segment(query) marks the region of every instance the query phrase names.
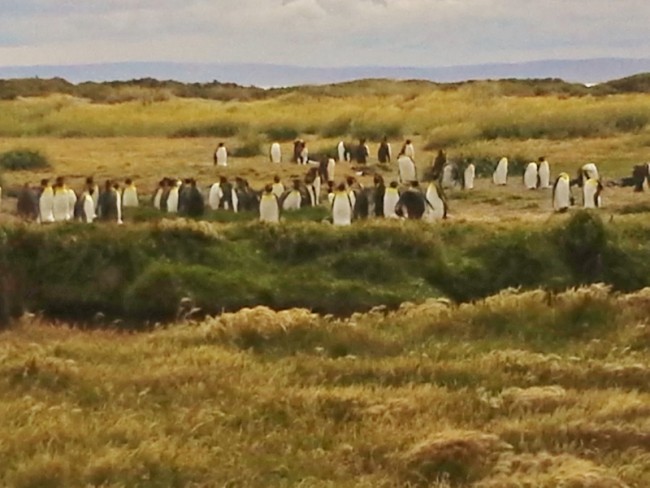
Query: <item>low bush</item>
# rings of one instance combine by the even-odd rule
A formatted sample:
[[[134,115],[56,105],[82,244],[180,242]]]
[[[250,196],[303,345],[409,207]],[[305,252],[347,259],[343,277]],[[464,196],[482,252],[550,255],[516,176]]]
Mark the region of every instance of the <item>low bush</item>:
[[[230,152],[233,157],[245,158],[249,158],[258,156],[262,154],[261,143],[258,139],[252,139],[251,140],[245,141],[240,145],[236,147]]]
[[[263,130],[269,140],[273,141],[282,142],[292,141],[296,139],[300,136],[300,131],[294,127],[286,125],[280,125],[276,126],[270,126]]]
[[[1,154],[0,155],[0,168],[9,171],[25,171],[49,168],[51,165],[47,158],[38,151],[23,149],[9,151]]]
[[[214,137],[227,138],[236,136],[243,129],[239,125],[229,122],[218,122],[214,123],[183,127],[175,131],[171,135],[172,138],[187,138],[210,137]]]

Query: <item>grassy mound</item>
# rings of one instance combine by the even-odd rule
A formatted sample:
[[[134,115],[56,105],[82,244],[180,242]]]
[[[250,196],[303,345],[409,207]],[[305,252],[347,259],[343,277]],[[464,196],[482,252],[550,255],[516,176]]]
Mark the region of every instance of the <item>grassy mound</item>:
[[[3,169],[7,171],[22,171],[35,170],[49,168],[50,164],[47,158],[39,152],[25,149],[21,149],[19,150],[13,150],[0,154],[0,169]]]

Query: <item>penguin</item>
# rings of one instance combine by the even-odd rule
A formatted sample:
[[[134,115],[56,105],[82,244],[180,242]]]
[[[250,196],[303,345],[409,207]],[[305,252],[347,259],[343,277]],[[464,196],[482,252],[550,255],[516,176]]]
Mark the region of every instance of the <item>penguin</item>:
[[[70,205],[71,199],[66,186],[65,186],[63,178],[57,178],[53,191],[53,197],[52,204],[54,221],[59,222],[69,221],[73,210],[71,212]]]
[[[550,181],[550,167],[548,162],[545,157],[540,157],[538,166],[539,182],[539,188],[543,189],[547,189],[551,188]]]
[[[388,141],[387,137],[384,137],[381,142],[378,151],[378,155],[377,155],[379,163],[383,164],[387,164],[391,162],[392,158],[392,149],[390,144]]]
[[[454,168],[452,164],[447,164],[443,167],[442,178],[442,188],[453,188],[455,185]]]
[[[312,184],[315,196],[315,199],[314,206],[319,206],[320,204],[321,197],[322,183],[321,177],[317,170],[316,169],[313,179]]]
[[[19,192],[17,200],[17,212],[18,216],[26,220],[38,220],[39,210],[38,200],[36,195],[27,182]]]
[[[118,196],[110,180],[105,182],[104,189],[99,197],[98,204],[98,216],[104,221],[117,221],[121,220],[121,211],[118,205],[120,203],[117,198]]]
[[[539,177],[537,164],[534,161],[528,164],[524,173],[524,184],[527,190],[533,190],[537,189],[538,183],[538,177]]]
[[[216,182],[210,187],[208,199],[208,204],[212,210],[218,210],[223,196],[223,193],[220,187],[220,182]]]
[[[98,185],[94,183],[94,179],[91,175],[91,177],[86,178],[85,188],[91,196],[95,206],[95,211],[97,211],[99,200],[99,194],[100,194]]]
[[[74,218],[74,210],[77,203],[77,196],[73,189],[67,188],[66,190],[68,198],[68,216],[67,220],[73,220]]]
[[[553,187],[553,207],[556,212],[566,212],[571,205],[571,181],[569,175],[566,173],[561,173],[556,180]]]
[[[399,218],[396,212],[396,207],[400,199],[400,195],[398,189],[398,183],[394,180],[385,191],[383,202],[383,207],[384,217],[387,218],[395,219]]]
[[[351,226],[353,210],[353,204],[350,199],[348,192],[346,190],[345,184],[341,183],[337,188],[337,190],[333,196],[331,209],[332,213],[332,221],[335,226]]]
[[[280,207],[278,197],[274,194],[272,185],[267,185],[264,190],[260,200],[259,206],[260,222],[274,223],[278,223],[280,218]]]
[[[329,158],[327,164],[327,181],[330,182],[334,182],[335,180],[336,166],[336,162],[333,158]]]
[[[580,172],[581,173],[583,182],[586,180],[591,179],[600,180],[599,172],[597,166],[593,163],[587,163],[581,167]]]
[[[373,178],[374,187],[372,192],[372,196],[371,205],[374,211],[374,216],[381,218],[385,217],[384,216],[384,200],[385,196],[386,188],[384,180],[382,176],[377,173]]]
[[[113,191],[115,195],[115,198],[117,210],[117,216],[116,220],[118,224],[122,224],[123,223],[122,216],[122,195],[120,191],[119,185],[118,183],[114,183],[113,187]]]
[[[41,181],[41,192],[39,198],[39,217],[41,223],[51,223],[55,221],[53,211],[53,200],[54,194],[52,186],[49,184],[49,180],[45,179]]]
[[[167,199],[167,212],[173,214],[178,213],[179,197],[179,185],[177,181],[174,181],[169,192],[169,195]]]
[[[308,164],[309,158],[309,151],[306,142],[302,141],[302,148],[299,155],[299,164],[304,165]]]
[[[81,211],[81,218],[83,222],[88,223],[93,223],[96,217],[95,205],[92,196],[87,188],[80,197]]]
[[[399,179],[402,184],[406,184],[413,181],[417,181],[417,174],[415,164],[413,160],[410,156],[404,154],[398,158]]]
[[[280,177],[276,175],[274,178],[274,182],[272,186],[272,192],[279,200],[285,192],[285,187],[282,183]]]
[[[507,184],[508,168],[508,159],[504,156],[499,162],[496,169],[493,174],[493,181],[495,185],[500,186],[504,186]]]
[[[589,209],[596,208],[600,208],[602,203],[601,196],[602,186],[598,179],[591,178],[586,180],[583,186],[583,207]]]
[[[431,182],[428,186],[426,193],[426,199],[428,203],[425,213],[425,219],[430,221],[446,219],[447,215],[447,204],[444,198],[441,190],[438,186],[436,182]]]
[[[186,214],[191,217],[197,218],[203,215],[205,210],[205,204],[203,196],[197,187],[197,183],[195,179],[191,179],[189,185],[186,207]]]
[[[338,144],[337,148],[338,156],[338,161],[341,162],[345,162],[346,160],[346,154],[347,152],[345,144],[342,140]],[[330,176],[330,180],[334,180],[332,176]]]
[[[161,210],[161,204],[162,196],[164,192],[165,183],[164,180],[161,180],[153,198],[153,205],[157,210]]]
[[[412,181],[410,188],[402,193],[396,207],[395,213],[399,216],[402,216],[414,220],[418,220],[422,218],[430,205],[425,196],[421,192],[418,181]]]
[[[411,160],[415,160],[415,149],[410,138],[405,141],[403,148],[402,146],[401,154],[410,158]]]
[[[280,144],[276,142],[275,142],[271,145],[270,152],[270,159],[271,163],[278,164],[282,163],[282,156]]]
[[[466,190],[470,190],[474,189],[475,171],[475,165],[471,162],[465,169],[463,175],[463,188]]]
[[[215,152],[214,157],[214,164],[218,166],[228,166],[228,153],[226,148],[223,142],[220,142]]]
[[[123,191],[122,198],[122,204],[124,208],[134,208],[139,206],[139,202],[138,198],[137,189],[133,183],[131,179],[125,179],[125,187]]]
[[[301,209],[302,199],[302,195],[299,189],[300,183],[297,179],[296,181],[295,179],[293,187],[290,191],[285,193],[282,204],[282,211],[292,211]]]

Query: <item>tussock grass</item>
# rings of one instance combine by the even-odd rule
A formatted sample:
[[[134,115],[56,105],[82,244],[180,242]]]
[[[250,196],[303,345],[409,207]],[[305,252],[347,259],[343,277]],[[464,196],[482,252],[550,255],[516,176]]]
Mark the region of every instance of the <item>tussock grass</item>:
[[[107,329],[81,330],[27,315],[11,329],[0,333],[0,412],[3,416],[0,484],[8,486],[211,486],[238,483],[244,486],[281,486],[305,484],[316,486],[459,486],[491,487],[542,486],[611,487],[644,486],[650,482],[648,412],[650,402],[648,348],[638,346],[639,321],[647,315],[648,291],[616,295],[601,286],[565,292],[562,303],[581,303],[587,294],[619,311],[614,324],[599,331],[597,337],[567,336],[544,343],[507,334],[497,337],[467,336],[487,310],[528,308],[538,292],[505,294],[461,307],[442,300],[406,305],[392,312],[380,308],[345,319],[320,316],[303,309],[276,311],[261,306],[136,334]],[[556,304],[542,300],[533,310],[542,322],[556,315]]]

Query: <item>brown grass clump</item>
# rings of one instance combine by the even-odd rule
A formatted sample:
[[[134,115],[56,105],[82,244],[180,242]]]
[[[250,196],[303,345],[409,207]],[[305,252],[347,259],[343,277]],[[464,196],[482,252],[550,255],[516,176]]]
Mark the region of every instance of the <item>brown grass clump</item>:
[[[592,462],[569,455],[553,455],[546,453],[503,456],[494,470],[493,475],[477,484],[477,488],[515,488],[524,487],[547,488],[624,488],[628,486],[620,480]]]
[[[449,480],[455,483],[460,483],[473,481],[483,478],[495,464],[502,452],[511,449],[510,445],[504,442],[497,436],[476,431],[454,430],[448,430],[436,434],[424,441],[417,444],[402,456],[404,478],[414,483],[425,485],[433,481]]]
[[[503,404],[509,408],[531,410],[541,412],[546,412],[551,411],[567,401],[567,392],[562,386],[540,386],[542,387],[520,388],[513,387],[505,389],[500,396]]]

